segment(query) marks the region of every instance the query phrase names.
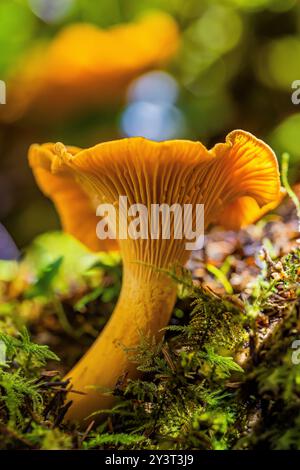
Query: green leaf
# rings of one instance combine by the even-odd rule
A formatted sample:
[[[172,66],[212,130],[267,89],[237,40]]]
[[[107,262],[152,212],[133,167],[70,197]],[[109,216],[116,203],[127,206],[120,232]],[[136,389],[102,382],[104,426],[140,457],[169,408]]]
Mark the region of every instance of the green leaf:
[[[100,286],[91,292],[82,297],[79,301],[75,303],[74,309],[78,311],[83,311],[85,307],[88,303],[93,301],[97,299],[100,295],[101,296],[104,290],[104,287]]]
[[[57,260],[45,267],[39,275],[37,282],[32,286],[25,292],[25,297],[29,299],[36,297],[43,296],[47,297],[52,294],[52,283],[58,273],[63,260],[63,256],[57,259]]]
[[[90,251],[80,242],[68,234],[61,232],[51,232],[38,236],[26,251],[25,257],[21,264],[21,275],[26,279],[35,279],[39,286],[43,287],[51,277],[51,286],[57,294],[65,295],[70,293],[70,291],[84,289],[89,281],[89,275],[96,274],[99,279],[97,283],[100,284],[102,269],[96,264],[109,264],[112,266],[117,264],[120,258],[101,253],[94,253]],[[94,269],[94,273],[89,272]]]

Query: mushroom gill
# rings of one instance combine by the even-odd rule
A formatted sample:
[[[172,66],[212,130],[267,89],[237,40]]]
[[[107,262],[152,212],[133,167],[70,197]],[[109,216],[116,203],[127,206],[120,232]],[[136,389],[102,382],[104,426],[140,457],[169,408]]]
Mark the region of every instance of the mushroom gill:
[[[200,142],[180,141],[152,142],[142,138],[125,139],[101,144],[86,150],[80,150],[57,144],[33,145],[29,154],[30,164],[42,191],[53,199],[60,214],[65,228],[93,249],[101,249],[101,241],[96,238],[95,206],[101,202],[112,204],[116,209],[117,221],[120,209],[118,203],[120,195],[128,198],[128,205],[142,204],[149,208],[154,204],[178,204],[182,207],[186,204],[195,209],[197,204],[204,204],[204,227],[224,220],[224,215],[232,206],[238,213],[229,217],[227,226],[231,225],[235,228],[256,219],[262,210],[280,199],[280,182],[276,157],[267,145],[247,132],[237,130],[229,134],[225,143],[217,145],[209,151]],[[123,280],[121,293],[116,308],[100,336],[82,358],[68,374],[74,389],[86,394],[69,393],[73,403],[67,414],[68,420],[81,420],[97,410],[111,406],[114,398],[101,393],[100,389],[113,389],[119,377],[126,373],[132,378],[137,376],[136,366],[130,359],[125,349],[136,347],[140,342],[142,335],[160,338],[162,328],[168,324],[176,297],[176,285],[164,271],[176,264],[185,264],[190,253],[186,248],[187,237],[176,239],[174,235],[177,221],[171,216],[171,239],[136,238],[124,237],[118,241],[123,261]],[[243,210],[243,205],[251,202],[251,214]],[[196,222],[196,211],[192,210],[193,227]],[[160,219],[161,235],[165,221]],[[117,232],[125,228],[118,225]]]

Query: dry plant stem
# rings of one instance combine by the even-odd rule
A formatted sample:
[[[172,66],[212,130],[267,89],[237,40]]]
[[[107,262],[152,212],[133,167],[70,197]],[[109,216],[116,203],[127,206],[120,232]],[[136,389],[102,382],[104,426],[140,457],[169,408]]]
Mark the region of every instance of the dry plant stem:
[[[110,408],[114,400],[114,396],[103,392],[107,389],[114,389],[118,379],[126,372],[132,378],[136,378],[139,374],[134,363],[130,360],[128,348],[134,348],[140,343],[142,336],[155,337],[158,341],[162,335],[161,329],[168,324],[176,298],[176,287],[172,280],[167,276],[149,268],[152,273],[146,278],[138,280],[132,271],[125,271],[121,294],[114,312],[102,333],[76,366],[69,372],[67,378],[71,378],[74,390],[86,391],[86,395],[77,394],[70,392],[68,397],[73,403],[65,418],[74,421],[81,421],[96,410]],[[143,288],[147,282],[147,291]],[[101,388],[96,386],[101,383]]]

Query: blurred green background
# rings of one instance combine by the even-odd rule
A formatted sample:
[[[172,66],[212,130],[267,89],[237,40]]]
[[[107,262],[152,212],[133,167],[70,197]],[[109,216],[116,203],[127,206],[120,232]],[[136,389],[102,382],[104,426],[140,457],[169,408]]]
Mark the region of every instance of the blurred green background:
[[[180,138],[200,140],[209,146],[224,139],[227,132],[237,128],[248,130],[271,144],[279,157],[283,151],[290,152],[292,161],[291,176],[294,181],[298,180],[300,161],[300,106],[292,103],[292,83],[300,77],[300,3],[296,0],[30,0],[0,0],[0,80],[8,81],[16,63],[35,45],[41,41],[51,40],[64,25],[76,22],[89,22],[104,28],[121,23],[132,22],[140,14],[149,10],[161,10],[171,14],[179,26],[181,44],[178,52],[165,70],[157,69],[135,78],[122,102],[117,106],[107,105],[57,121],[47,118],[47,113],[42,121],[33,122],[30,118],[0,123],[0,221],[21,249],[37,235],[60,227],[54,207],[39,191],[27,163],[27,148],[33,142],[59,141],[78,146],[91,146],[101,141],[136,135],[140,135],[157,140]]]

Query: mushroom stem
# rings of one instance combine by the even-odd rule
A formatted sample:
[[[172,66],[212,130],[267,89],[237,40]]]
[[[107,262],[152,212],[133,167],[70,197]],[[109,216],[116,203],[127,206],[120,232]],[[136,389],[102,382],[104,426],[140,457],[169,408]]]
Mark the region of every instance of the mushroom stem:
[[[144,277],[140,276],[139,269],[134,269],[125,265],[122,288],[118,302],[112,315],[102,333],[83,357],[69,373],[66,378],[71,379],[72,387],[75,391],[85,392],[85,395],[69,392],[69,397],[73,402],[67,414],[66,419],[74,421],[80,421],[88,416],[93,412],[111,407],[114,400],[113,395],[105,394],[105,389],[114,389],[119,378],[128,373],[130,378],[136,378],[139,374],[128,350],[139,345],[143,337],[160,339],[162,335],[161,329],[168,324],[176,298],[176,285],[167,275],[151,268],[147,269]]]

